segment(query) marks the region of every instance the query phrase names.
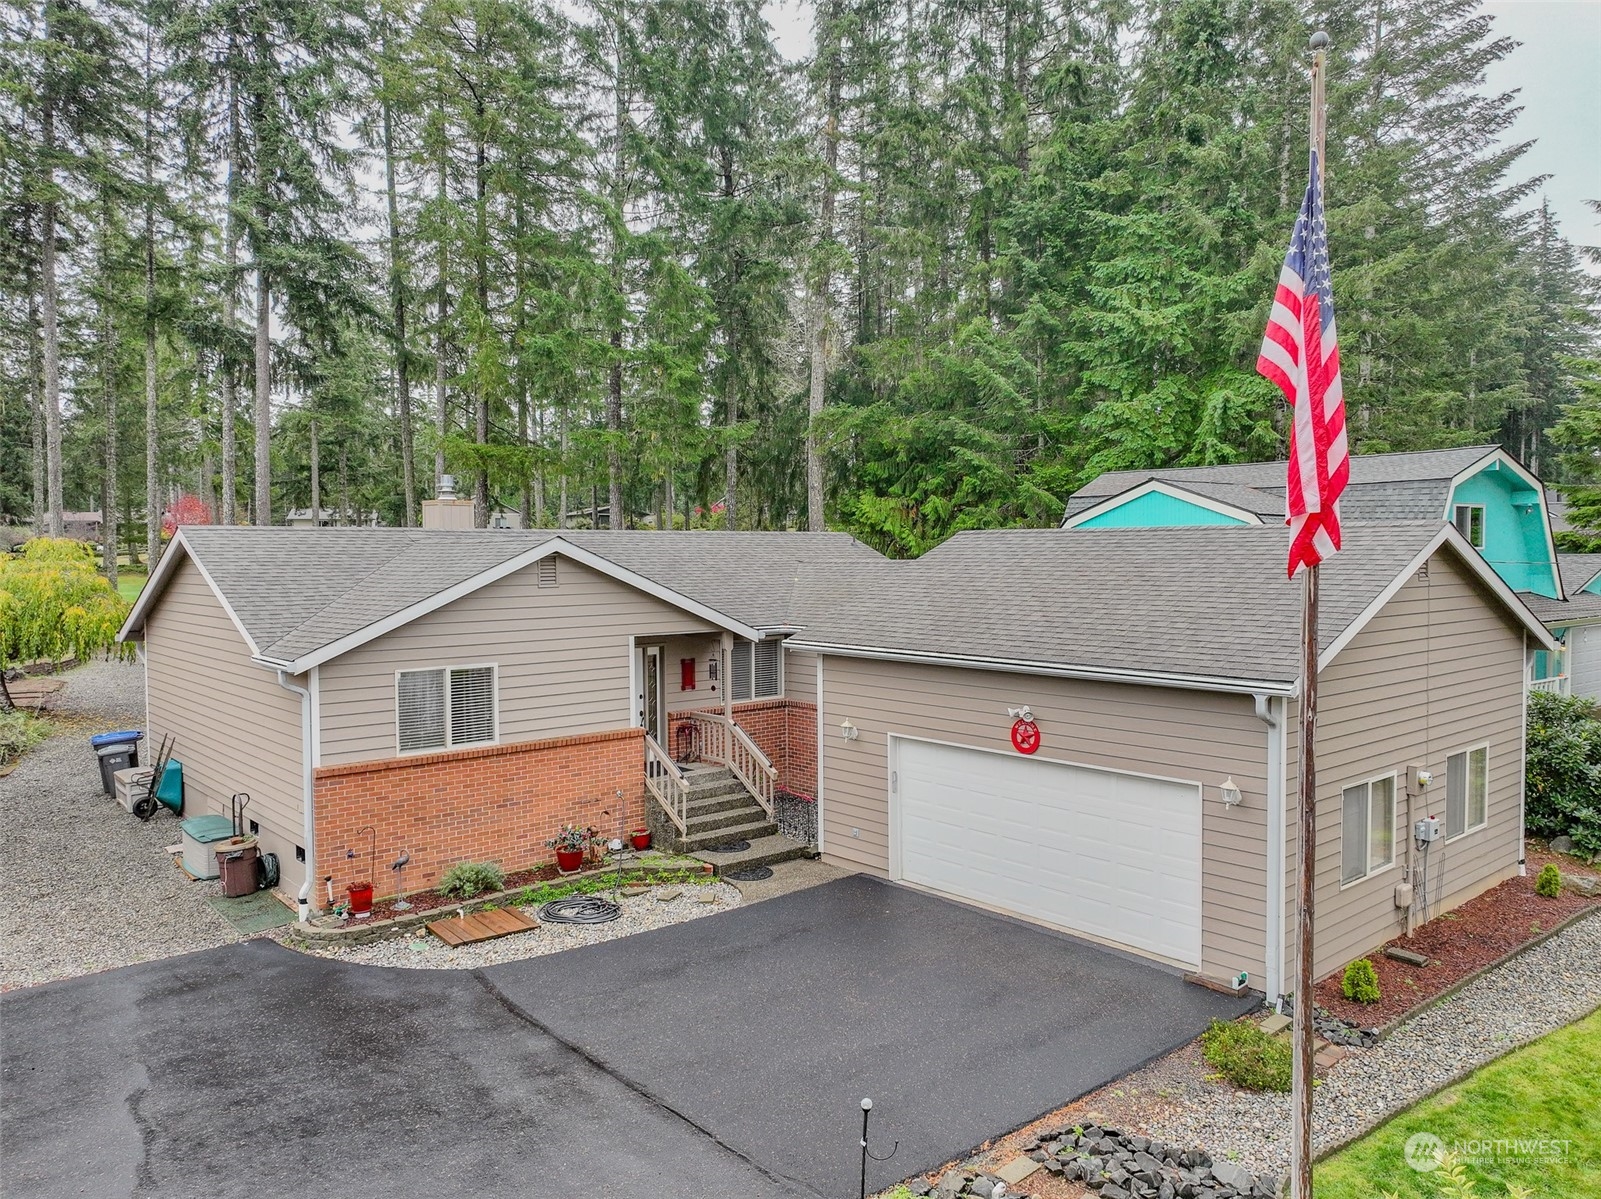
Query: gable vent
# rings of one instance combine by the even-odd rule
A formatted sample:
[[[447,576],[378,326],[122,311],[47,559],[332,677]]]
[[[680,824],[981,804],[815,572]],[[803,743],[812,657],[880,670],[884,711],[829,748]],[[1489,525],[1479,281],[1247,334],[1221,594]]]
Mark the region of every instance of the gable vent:
[[[542,588],[555,587],[558,583],[558,569],[557,558],[554,554],[538,561],[536,565],[536,573],[537,585]]]

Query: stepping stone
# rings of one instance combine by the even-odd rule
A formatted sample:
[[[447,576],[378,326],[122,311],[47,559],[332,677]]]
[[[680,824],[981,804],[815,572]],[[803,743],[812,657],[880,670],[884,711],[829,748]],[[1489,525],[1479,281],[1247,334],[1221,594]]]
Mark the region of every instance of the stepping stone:
[[[1316,1068],[1326,1070],[1344,1060],[1351,1052],[1348,1048],[1341,1046],[1329,1045],[1315,1055],[1314,1062]]]
[[[621,889],[622,896],[630,898],[638,897],[647,894],[651,888],[639,885],[626,886]]]
[[[696,897],[696,902],[703,904],[713,904],[717,902],[719,897],[714,893],[709,890],[702,890]]]
[[[1275,1035],[1291,1027],[1293,1022],[1291,1018],[1275,1012],[1262,1020],[1259,1026],[1264,1033]]]
[[[1383,953],[1388,957],[1416,967],[1427,967],[1431,961],[1428,956],[1415,951],[1396,946],[1385,947]]]
[[[680,888],[666,888],[656,892],[655,897],[658,902],[666,903],[678,899],[683,893]]]
[[[1025,1156],[1020,1156],[1007,1163],[994,1171],[995,1176],[1010,1185],[1020,1182],[1040,1168],[1040,1164]]]

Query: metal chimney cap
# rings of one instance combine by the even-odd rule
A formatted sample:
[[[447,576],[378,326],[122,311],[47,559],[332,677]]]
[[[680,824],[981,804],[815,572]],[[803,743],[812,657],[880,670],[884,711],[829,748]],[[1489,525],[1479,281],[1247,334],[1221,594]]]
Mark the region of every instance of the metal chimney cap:
[[[446,500],[455,498],[455,483],[454,476],[450,474],[442,474],[437,494],[439,499]]]

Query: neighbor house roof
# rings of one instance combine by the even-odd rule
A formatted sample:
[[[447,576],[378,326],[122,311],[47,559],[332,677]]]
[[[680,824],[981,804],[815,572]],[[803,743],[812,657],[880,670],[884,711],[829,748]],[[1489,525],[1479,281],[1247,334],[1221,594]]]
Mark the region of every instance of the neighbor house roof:
[[[1564,588],[1570,594],[1581,591],[1601,575],[1601,553],[1558,553],[1558,564]]]
[[[259,660],[302,670],[554,552],[574,559],[749,637],[792,626],[796,584],[815,565],[844,560],[883,562],[879,554],[847,535],[800,533],[477,531],[364,528],[291,529],[190,526],[183,527],[124,625],[124,638],[138,632],[178,561],[192,557]]]
[[[1496,445],[1428,451],[1351,456],[1350,483],[1342,499],[1342,512],[1348,521],[1388,521],[1441,518],[1453,479],[1501,450]],[[1065,519],[1154,478],[1204,495],[1206,488],[1231,488],[1230,497],[1212,496],[1260,515],[1284,513],[1285,461],[1264,462],[1194,467],[1166,467],[1104,473],[1073,494],[1066,506]]]
[[[1582,621],[1587,623],[1601,618],[1601,595],[1583,590],[1601,571],[1601,553],[1582,554],[1557,554],[1559,569],[1566,599],[1555,599],[1526,593],[1520,596],[1534,613],[1544,622],[1553,625]]]
[[[916,562],[898,564],[875,587],[820,615],[792,640],[793,647],[860,655],[1278,693],[1292,691],[1300,674],[1301,584],[1285,578],[1285,533],[1274,526],[1205,526],[1174,529],[1085,529],[1066,537],[1054,529],[960,533]],[[1324,661],[1330,659],[1432,553],[1447,545],[1503,606],[1544,645],[1550,637],[1529,611],[1452,527],[1438,520],[1347,526],[1345,549],[1324,567],[1321,588],[1320,647]]]

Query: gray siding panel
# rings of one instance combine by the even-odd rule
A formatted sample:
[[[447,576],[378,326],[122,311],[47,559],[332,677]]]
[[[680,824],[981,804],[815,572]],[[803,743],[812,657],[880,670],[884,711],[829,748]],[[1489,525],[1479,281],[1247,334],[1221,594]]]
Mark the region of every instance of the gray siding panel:
[[[1040,757],[1203,783],[1202,972],[1220,979],[1248,969],[1254,986],[1264,986],[1267,726],[1255,717],[1249,697],[1057,679],[829,656],[825,663],[821,726],[825,730],[823,795],[824,853],[837,864],[884,875],[889,867],[887,738],[893,733],[1011,752],[1007,708],[1030,704],[1043,733]],[[1244,803],[1231,811],[1221,803],[1218,786],[1230,774],[1245,793]],[[847,718],[860,730],[858,740],[846,742],[837,730]]]
[[[395,671],[405,669],[495,663],[499,669],[499,741],[516,742],[627,727],[631,722],[629,637],[641,640],[712,631],[709,623],[581,565],[563,560],[557,587],[540,588],[532,567],[501,579],[323,665],[320,678],[321,764],[328,765],[396,756]],[[676,661],[664,664],[676,684]]]
[[[161,734],[174,735],[174,757],[183,763],[186,785],[186,815],[227,814],[231,795],[246,791],[252,799],[246,816],[259,822],[262,850],[279,854],[282,892],[294,893],[304,878],[304,866],[295,861],[294,848],[302,839],[301,700],[278,685],[274,672],[253,663],[246,643],[192,560],[178,566],[145,628],[148,758]]]
[[[1317,873],[1314,972],[1320,978],[1405,931],[1404,914],[1393,906],[1394,887],[1404,880],[1410,832],[1403,778],[1409,766],[1431,771],[1436,781],[1425,796],[1413,801],[1412,817],[1444,813],[1446,756],[1484,743],[1490,746],[1488,824],[1431,850],[1430,882],[1437,885],[1443,858],[1444,890],[1436,915],[1516,873],[1522,832],[1524,637],[1448,551],[1429,562],[1427,572],[1413,577],[1320,676],[1318,735]],[[1397,774],[1396,865],[1344,887],[1340,884],[1342,793],[1344,786],[1393,771]],[[1287,827],[1286,966],[1293,970],[1295,841],[1293,821]],[[1297,707],[1290,704],[1290,802],[1295,805]]]

